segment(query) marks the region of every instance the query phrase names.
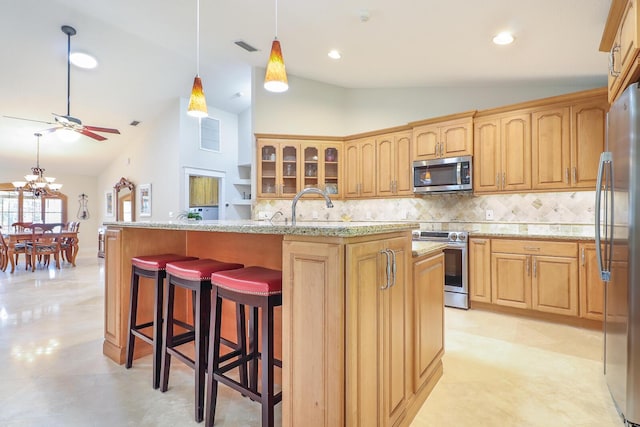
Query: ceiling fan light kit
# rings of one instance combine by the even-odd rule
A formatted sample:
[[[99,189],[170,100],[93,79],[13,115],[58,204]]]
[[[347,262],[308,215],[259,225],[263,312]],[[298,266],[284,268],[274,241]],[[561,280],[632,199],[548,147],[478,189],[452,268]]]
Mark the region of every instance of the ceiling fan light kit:
[[[284,92],[288,90],[288,82],[285,65],[283,57],[280,43],[277,37],[277,30],[278,26],[277,15],[277,0],[275,1],[275,13],[276,17],[275,21],[276,33],[275,37],[273,41],[268,64],[267,65],[265,76],[264,87],[267,91],[279,93],[280,92]]]
[[[201,79],[199,75],[199,36],[200,30],[199,26],[200,21],[199,17],[200,13],[200,1],[196,0],[196,57],[196,74],[193,85],[187,112],[188,115],[199,118],[207,117],[208,115],[207,105]]]

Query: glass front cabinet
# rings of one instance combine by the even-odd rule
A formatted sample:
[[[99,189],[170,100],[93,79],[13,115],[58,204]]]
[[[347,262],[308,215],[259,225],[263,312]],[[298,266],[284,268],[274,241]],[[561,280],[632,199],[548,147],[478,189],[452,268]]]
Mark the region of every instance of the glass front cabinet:
[[[257,182],[258,189],[257,198],[274,199],[278,198],[291,199],[300,191],[305,188],[315,187],[325,191],[332,197],[337,198],[341,197],[341,173],[340,166],[341,142],[331,143],[331,142],[259,138],[257,144],[258,159]],[[309,197],[321,197],[314,195],[309,195]]]

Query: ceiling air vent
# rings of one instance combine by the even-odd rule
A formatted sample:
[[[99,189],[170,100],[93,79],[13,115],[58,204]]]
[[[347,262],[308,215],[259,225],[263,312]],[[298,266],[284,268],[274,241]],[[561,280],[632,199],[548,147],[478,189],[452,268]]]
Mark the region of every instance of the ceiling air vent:
[[[258,50],[256,48],[242,40],[238,40],[234,42],[236,45],[244,49],[249,52],[254,52]]]

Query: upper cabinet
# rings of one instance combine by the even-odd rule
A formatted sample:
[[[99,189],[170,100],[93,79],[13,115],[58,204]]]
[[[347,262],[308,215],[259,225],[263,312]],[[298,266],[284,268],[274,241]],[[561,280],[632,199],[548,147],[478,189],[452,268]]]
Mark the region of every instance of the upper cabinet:
[[[411,130],[405,130],[379,136],[376,138],[377,160],[377,169],[376,173],[377,183],[377,195],[382,197],[389,196],[409,195],[413,194],[412,177],[412,165],[411,156],[412,134]]]
[[[582,188],[595,189],[600,154],[605,150],[606,130],[606,118],[608,110],[608,104],[602,96],[575,103],[571,108],[571,188]]]
[[[466,155],[471,155],[473,152],[473,115],[476,111],[471,111],[465,113],[417,122],[411,123],[413,127],[413,160],[426,160],[447,157],[456,157]]]
[[[345,162],[344,166],[345,180],[345,184],[344,195],[348,198],[368,198],[376,196],[376,141],[374,137],[365,137],[346,142],[345,145]]]
[[[638,26],[639,14],[637,0],[612,0],[609,12],[599,49],[609,53],[608,92],[608,98],[610,103],[617,99],[624,89],[640,77],[640,66],[637,61],[639,52],[638,43],[640,39]]]
[[[519,112],[488,116],[476,119],[474,126],[474,192],[479,193],[487,192],[520,191],[531,189],[531,151],[530,114]]]
[[[532,112],[532,149],[533,189],[556,189],[570,186],[570,146],[571,142],[570,133],[570,107],[556,107]]]
[[[257,143],[258,156],[257,161],[257,194],[258,198],[293,198],[301,189],[315,187],[325,191],[333,197],[341,197],[342,169],[340,165],[342,153],[342,141],[335,142],[312,140],[259,137]]]

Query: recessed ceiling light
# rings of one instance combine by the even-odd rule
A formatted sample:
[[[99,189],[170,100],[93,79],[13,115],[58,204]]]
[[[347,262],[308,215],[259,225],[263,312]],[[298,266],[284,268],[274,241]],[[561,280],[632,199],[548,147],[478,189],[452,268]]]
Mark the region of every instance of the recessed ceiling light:
[[[493,43],[499,45],[505,45],[510,44],[514,41],[514,37],[510,32],[506,31],[502,32],[493,37]]]
[[[75,52],[70,54],[69,59],[72,64],[80,68],[88,69],[92,69],[97,67],[97,62],[96,58],[88,54],[79,52]]]
[[[329,50],[328,56],[333,59],[341,59],[341,54],[338,50],[334,49],[330,51]]]

